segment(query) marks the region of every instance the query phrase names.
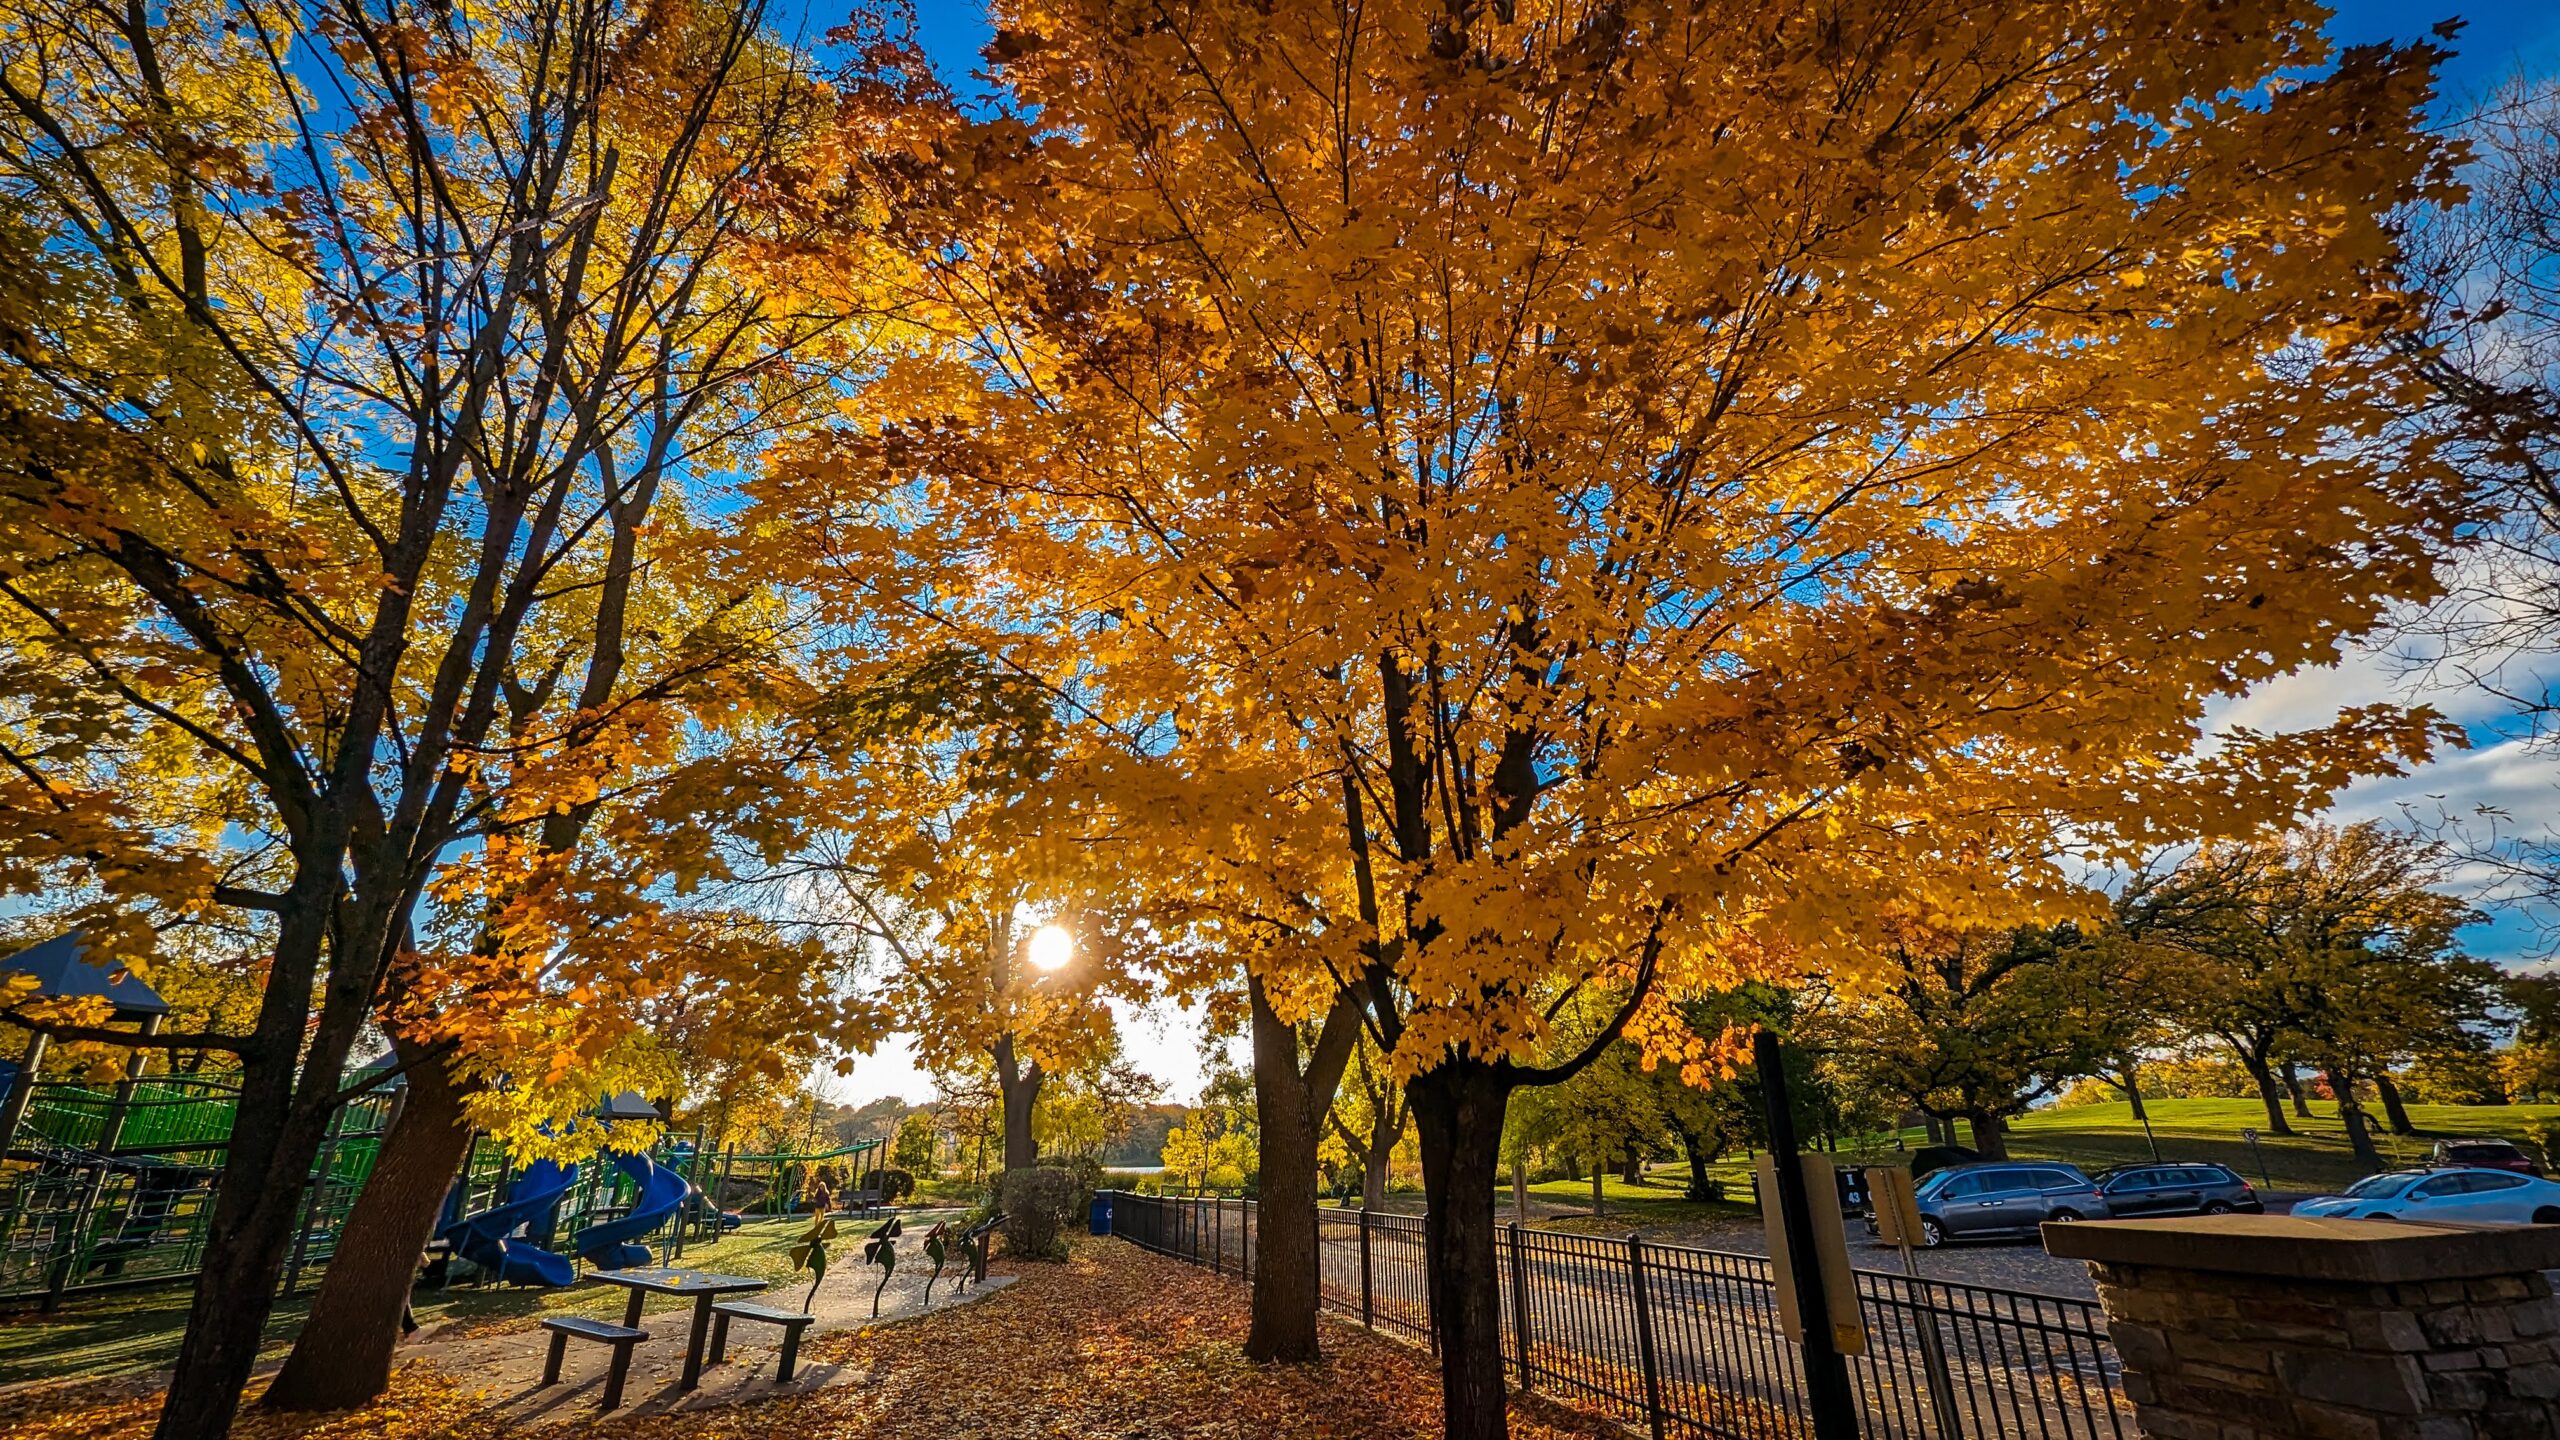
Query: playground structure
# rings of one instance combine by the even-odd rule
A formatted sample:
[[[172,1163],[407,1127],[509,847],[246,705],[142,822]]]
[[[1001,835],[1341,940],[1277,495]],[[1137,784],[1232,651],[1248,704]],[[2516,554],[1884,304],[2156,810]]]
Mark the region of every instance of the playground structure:
[[[0,1061],[0,1304],[36,1301],[49,1308],[66,1294],[177,1282],[196,1274],[238,1103],[237,1087],[222,1078],[182,1075],[144,1078],[149,1052],[137,1050],[108,1088],[41,1078],[46,1038],[36,1031],[16,1062]],[[838,1192],[879,1168],[883,1143],[875,1140],[814,1154],[710,1152],[699,1129],[692,1137],[667,1136],[645,1154],[612,1154],[565,1166],[544,1159],[518,1169],[491,1138],[476,1134],[437,1228],[448,1284],[460,1259],[479,1278],[514,1284],[567,1285],[586,1268],[617,1269],[680,1257],[687,1245],[737,1227],[748,1213],[788,1215],[820,1165],[839,1169]],[[287,1296],[328,1259],[407,1096],[406,1080],[385,1056],[355,1071],[305,1183],[304,1214],[280,1285]],[[0,969],[32,973],[42,997],[103,998],[142,1035],[155,1032],[171,1007],[137,977],[87,958],[85,938],[75,931],[0,960]],[[636,1093],[608,1099],[597,1114],[617,1120],[660,1119],[659,1111]]]
[[[198,1268],[213,1192],[227,1149],[237,1091],[221,1080],[165,1075],[100,1089],[72,1082],[36,1081],[0,1174],[0,1304],[56,1301],[65,1295],[187,1281]],[[600,1156],[587,1164],[512,1166],[496,1139],[476,1135],[437,1232],[484,1280],[560,1286],[574,1281],[581,1267],[611,1269],[675,1258],[753,1217],[790,1215],[816,1167],[830,1164],[857,1178],[877,1166],[883,1145],[876,1140],[817,1153],[707,1150],[698,1135],[665,1138],[647,1154]],[[326,1262],[406,1095],[396,1076],[340,1107],[315,1167],[281,1289],[292,1295]]]
[[[0,1304],[187,1280],[197,1270],[215,1183],[226,1153],[236,1092],[222,1081],[167,1076],[99,1090],[67,1082],[37,1082],[7,1158],[22,1164],[0,1174]],[[477,1135],[437,1231],[452,1255],[475,1266],[478,1278],[518,1284],[567,1285],[581,1266],[609,1269],[679,1258],[684,1249],[743,1223],[744,1213],[708,1203],[708,1195],[730,1195],[755,1214],[786,1215],[814,1167],[835,1162],[854,1174],[881,1149],[876,1141],[819,1154],[704,1152],[697,1137],[663,1141],[647,1155],[615,1155],[567,1168],[544,1160],[516,1170],[495,1140]],[[334,1118],[313,1175],[282,1288],[290,1296],[328,1259],[406,1093],[395,1078],[346,1102]]]

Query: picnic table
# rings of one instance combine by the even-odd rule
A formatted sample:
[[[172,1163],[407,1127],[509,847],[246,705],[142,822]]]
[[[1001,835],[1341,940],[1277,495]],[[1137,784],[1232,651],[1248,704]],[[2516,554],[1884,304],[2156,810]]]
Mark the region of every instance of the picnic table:
[[[637,1327],[646,1297],[653,1294],[693,1298],[694,1310],[679,1389],[687,1392],[697,1388],[710,1326],[712,1307],[721,1296],[759,1292],[768,1288],[768,1281],[677,1267],[640,1267],[594,1273],[595,1279],[631,1290],[623,1320],[624,1327]]]

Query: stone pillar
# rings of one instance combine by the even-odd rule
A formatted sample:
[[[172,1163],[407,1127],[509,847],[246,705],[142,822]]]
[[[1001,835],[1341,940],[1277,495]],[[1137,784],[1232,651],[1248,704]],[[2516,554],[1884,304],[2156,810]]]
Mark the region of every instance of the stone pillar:
[[[2046,1226],[2048,1252],[2089,1262],[2142,1433],[2160,1440],[2560,1440],[2560,1313],[2545,1271],[2560,1267],[2560,1226],[2491,1227],[2236,1215]]]

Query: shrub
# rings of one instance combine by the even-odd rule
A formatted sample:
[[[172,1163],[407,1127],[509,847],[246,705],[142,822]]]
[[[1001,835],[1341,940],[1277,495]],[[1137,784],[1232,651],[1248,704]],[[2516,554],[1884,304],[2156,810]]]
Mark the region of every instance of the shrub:
[[[2541,1157],[2547,1172],[2560,1164],[2560,1119],[2542,1118],[2533,1122],[2529,1133],[2532,1144],[2541,1151]]]
[[[1072,1173],[1053,1166],[1038,1165],[1006,1172],[998,1184],[998,1196],[1004,1219],[1008,1255],[1035,1260],[1063,1261],[1068,1255],[1067,1238],[1085,1208],[1088,1196]]]
[[[899,1168],[889,1168],[876,1173],[877,1186],[881,1202],[896,1205],[915,1193],[916,1187],[916,1177],[907,1170]]]

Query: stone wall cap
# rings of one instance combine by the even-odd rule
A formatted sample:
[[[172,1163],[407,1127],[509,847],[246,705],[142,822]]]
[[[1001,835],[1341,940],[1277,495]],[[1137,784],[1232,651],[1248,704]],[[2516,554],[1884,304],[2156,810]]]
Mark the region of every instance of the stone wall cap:
[[[2349,1283],[2400,1283],[2510,1275],[2560,1268],[2560,1226],[2471,1226],[2417,1222],[2234,1214],[2183,1218],[2047,1223],[2041,1229],[2046,1250],[2054,1256],[2115,1265],[2144,1266]]]

